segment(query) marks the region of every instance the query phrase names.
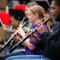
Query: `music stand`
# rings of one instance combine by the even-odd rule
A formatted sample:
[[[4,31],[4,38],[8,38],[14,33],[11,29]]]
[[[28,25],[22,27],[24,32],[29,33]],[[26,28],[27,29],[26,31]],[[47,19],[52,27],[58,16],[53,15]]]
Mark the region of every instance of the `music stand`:
[[[13,15],[15,19],[21,21],[22,21],[22,20],[25,16],[25,12],[24,14],[23,10],[19,10],[9,9],[9,12],[12,17]]]
[[[2,27],[1,21],[0,23],[0,27]]]
[[[37,0],[36,2],[40,5],[46,10],[48,10],[49,7],[50,9],[50,5],[49,1],[45,0]]]
[[[20,4],[26,4],[32,1],[30,0],[18,0]]]
[[[0,26],[3,27],[4,30],[6,30],[6,29],[3,24],[1,18],[0,20]]]

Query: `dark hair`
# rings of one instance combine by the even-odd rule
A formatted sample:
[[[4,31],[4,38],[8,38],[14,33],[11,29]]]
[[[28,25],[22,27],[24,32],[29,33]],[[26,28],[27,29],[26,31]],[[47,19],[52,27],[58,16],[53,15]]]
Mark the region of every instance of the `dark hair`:
[[[60,0],[53,0],[51,1],[55,1],[55,2],[60,8]]]

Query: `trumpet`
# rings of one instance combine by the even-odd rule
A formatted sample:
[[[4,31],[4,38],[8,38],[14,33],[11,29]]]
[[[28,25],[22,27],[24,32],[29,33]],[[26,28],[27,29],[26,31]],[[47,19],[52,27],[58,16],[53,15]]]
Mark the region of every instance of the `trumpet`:
[[[5,47],[10,43],[12,39],[17,33],[18,32],[13,33],[13,36],[10,37],[7,41],[8,42],[4,42],[6,43],[1,47],[0,52],[2,52]],[[21,27],[23,28],[28,22],[28,21],[23,24],[23,23],[26,17],[27,16],[25,16],[22,21],[21,23],[24,25]]]
[[[38,30],[35,29],[32,29],[32,31],[29,35],[22,39],[11,48],[9,52],[11,53],[17,46],[18,48],[18,44],[19,45],[22,43],[34,33]],[[50,20],[52,19],[50,18],[46,20],[43,22],[43,26],[45,24]]]

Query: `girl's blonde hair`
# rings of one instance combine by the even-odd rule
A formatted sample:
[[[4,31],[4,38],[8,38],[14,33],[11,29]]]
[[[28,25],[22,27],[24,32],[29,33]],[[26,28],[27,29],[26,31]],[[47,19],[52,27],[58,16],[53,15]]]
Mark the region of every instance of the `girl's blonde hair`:
[[[35,6],[29,7],[30,12],[31,10],[33,14],[38,14],[39,18],[44,18],[44,8],[42,6],[38,5],[33,5]]]
[[[32,2],[30,2],[26,5],[28,8],[35,5],[39,5],[34,1]]]

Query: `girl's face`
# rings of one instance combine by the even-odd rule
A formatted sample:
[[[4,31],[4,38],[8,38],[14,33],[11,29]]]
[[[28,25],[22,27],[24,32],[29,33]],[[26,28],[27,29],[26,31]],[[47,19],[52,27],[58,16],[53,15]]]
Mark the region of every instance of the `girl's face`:
[[[35,13],[34,15],[30,10],[27,10],[27,14],[26,15],[30,22],[33,23],[35,22],[37,17]]]
[[[25,14],[27,14],[28,7],[26,5]]]

